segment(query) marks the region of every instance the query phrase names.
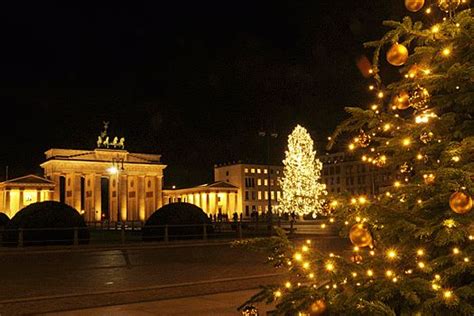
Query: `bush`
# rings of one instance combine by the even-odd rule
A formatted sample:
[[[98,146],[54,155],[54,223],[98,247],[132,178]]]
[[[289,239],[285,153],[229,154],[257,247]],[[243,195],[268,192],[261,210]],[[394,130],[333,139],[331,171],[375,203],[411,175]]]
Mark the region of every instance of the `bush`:
[[[23,229],[23,245],[64,245],[73,244],[74,240],[74,228],[78,227],[78,233],[79,243],[86,244],[89,242],[90,234],[82,216],[73,208],[63,203],[52,201],[45,201],[31,204],[18,212],[8,223],[3,234],[3,244],[7,246],[18,246],[19,229]]]
[[[208,236],[213,234],[214,232],[211,222],[202,209],[192,204],[179,202],[181,203],[172,203],[164,206],[153,213],[145,223],[142,233],[144,241],[157,240],[164,240],[165,230],[165,225],[168,225],[168,236],[169,240],[178,239],[203,239],[204,223],[206,226],[206,231]],[[183,225],[181,226],[173,226],[175,225]]]
[[[10,220],[8,216],[4,213],[1,213],[0,211],[0,227],[2,227],[6,226],[6,225]]]

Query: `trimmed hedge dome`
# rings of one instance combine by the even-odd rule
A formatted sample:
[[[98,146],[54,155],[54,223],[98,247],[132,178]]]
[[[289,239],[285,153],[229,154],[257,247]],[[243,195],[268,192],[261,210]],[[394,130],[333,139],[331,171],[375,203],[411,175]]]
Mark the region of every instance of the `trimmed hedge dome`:
[[[180,202],[165,205],[152,214],[145,223],[142,233],[143,233],[143,240],[164,240],[165,232],[165,225],[168,225],[168,236],[169,240],[178,239],[203,239],[204,226],[205,224],[207,236],[214,233],[211,221],[202,209],[192,204]]]
[[[10,220],[8,216],[4,213],[1,213],[0,211],[0,227],[4,227],[9,221]]]
[[[78,233],[79,243],[84,244],[88,243],[90,235],[87,227],[82,216],[73,208],[66,204],[54,201],[45,201],[31,204],[19,211],[7,224],[3,236],[3,244],[7,246],[15,246],[18,244],[19,228],[23,228],[23,245],[62,245],[73,244],[74,240],[74,228],[78,227]]]

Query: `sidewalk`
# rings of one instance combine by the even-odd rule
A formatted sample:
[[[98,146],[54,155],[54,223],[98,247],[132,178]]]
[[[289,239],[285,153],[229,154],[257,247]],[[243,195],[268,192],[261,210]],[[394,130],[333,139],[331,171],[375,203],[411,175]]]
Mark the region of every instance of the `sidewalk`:
[[[41,314],[47,316],[86,316],[90,315],[99,316],[115,316],[136,315],[140,316],[149,315],[178,316],[182,315],[205,316],[232,316],[241,315],[236,308],[253,295],[257,293],[259,289],[253,289],[215,294],[156,301],[102,307],[53,313]],[[265,315],[273,308],[264,303],[254,304],[258,309],[261,316]]]

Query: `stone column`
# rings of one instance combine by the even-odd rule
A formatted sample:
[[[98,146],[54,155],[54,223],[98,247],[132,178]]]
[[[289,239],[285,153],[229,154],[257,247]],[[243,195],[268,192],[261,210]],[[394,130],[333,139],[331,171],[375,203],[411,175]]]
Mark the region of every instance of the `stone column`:
[[[81,210],[81,175],[77,173],[75,173],[71,175],[72,179],[72,192],[73,198],[72,205],[79,213]]]
[[[138,200],[138,205],[139,217],[141,221],[145,221],[147,218],[146,210],[145,197],[145,176],[138,176],[137,190]]]
[[[120,186],[118,194],[119,194],[118,198],[120,199],[120,210],[121,220],[126,221],[127,219],[132,220],[136,220],[128,214],[127,201],[128,183],[128,179],[127,175],[121,174],[119,175],[120,179]]]
[[[25,190],[21,189],[19,191],[19,209],[17,210],[21,210],[22,209],[24,204],[23,205],[24,197],[24,191]]]
[[[201,193],[201,207],[208,216],[210,214],[208,210],[207,203],[207,193]]]
[[[52,177],[52,181],[56,184],[55,185],[52,198],[51,199],[55,201],[60,201],[60,173],[53,173]]]
[[[101,175],[100,175],[94,174],[96,175],[93,175],[92,188],[91,187],[92,193],[92,209],[94,212],[94,216],[96,221],[100,221],[102,217],[101,192]]]
[[[9,214],[10,219],[12,216],[11,212],[10,214],[11,208],[11,203],[10,190],[6,190],[5,193],[5,210],[7,214]]]
[[[156,179],[155,195],[156,203],[156,209],[158,209],[162,207],[163,206],[162,179],[164,177],[160,176],[157,176]]]
[[[41,190],[39,189],[36,190],[37,192],[36,202],[40,202],[42,201],[41,194]]]
[[[216,204],[217,196],[215,192],[210,192],[209,195],[209,200],[210,210],[210,214],[217,214],[216,209]]]
[[[195,193],[194,196],[195,205],[199,207],[201,207],[200,194],[201,193]]]

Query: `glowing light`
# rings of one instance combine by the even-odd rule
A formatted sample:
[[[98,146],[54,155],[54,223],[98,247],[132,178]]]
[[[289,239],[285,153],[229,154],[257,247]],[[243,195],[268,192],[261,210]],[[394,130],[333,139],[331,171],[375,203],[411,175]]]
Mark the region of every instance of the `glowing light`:
[[[386,254],[387,258],[391,259],[395,259],[397,257],[397,253],[396,250],[392,249],[389,249]]]
[[[375,104],[371,106],[371,109],[375,111],[376,109],[377,111],[378,105]]]
[[[372,277],[374,274],[373,270],[369,269],[368,271],[367,269],[367,275],[370,277]]]
[[[349,149],[350,150],[354,150],[355,149],[355,145],[351,143],[351,145],[350,143],[348,147]]]
[[[402,140],[402,145],[405,146],[409,146],[411,144],[411,140],[410,138],[406,138]]]
[[[422,249],[418,249],[416,253],[417,253],[417,256],[423,256],[425,253],[426,252]]]
[[[384,97],[384,94],[381,90],[379,93],[378,91],[377,97],[381,99],[382,98]]]
[[[383,126],[383,130],[386,131],[387,131],[391,128],[391,124],[387,123]]]
[[[448,56],[451,54],[451,50],[448,48],[444,48],[442,51],[443,56],[447,57]]]
[[[311,279],[315,278],[314,277],[314,273],[311,273],[307,276]]]
[[[460,252],[459,248],[456,247],[452,249],[453,254],[456,255],[460,253]]]
[[[345,221],[344,224],[347,225],[350,223],[347,221]]]
[[[451,159],[455,162],[459,162],[460,161],[460,157],[458,156],[453,156]]]
[[[335,268],[333,263],[329,262],[327,263],[326,263],[325,267],[327,271],[333,271],[334,269]]]
[[[395,181],[393,185],[394,185],[394,187],[398,188],[398,187],[402,186],[401,185],[400,181]]]
[[[285,284],[286,289],[287,288],[291,288],[291,284],[288,280]]]
[[[437,115],[431,112],[426,112],[416,116],[415,118],[415,122],[418,124],[423,124],[428,123],[431,118],[433,118],[437,117]]]
[[[353,204],[357,203],[357,200],[355,198],[351,198],[351,203]]]
[[[474,240],[474,236],[473,235],[469,235],[468,239],[469,237],[469,240],[473,241],[471,240]]]
[[[452,291],[450,290],[445,290],[443,293],[443,297],[446,299],[451,299],[453,295]]]
[[[306,242],[307,244],[311,244],[311,240],[307,239]]]
[[[439,285],[434,283],[433,285],[432,283],[432,289],[436,291],[440,289],[440,286]]]
[[[326,224],[322,223],[324,224],[321,224],[321,228],[323,229],[326,228]]]
[[[457,226],[456,222],[452,219],[447,219],[443,221],[443,225],[446,227],[450,228],[455,227]]]
[[[303,265],[304,270],[305,269],[309,269],[310,265],[310,263],[308,262],[304,262]]]
[[[278,290],[279,291],[275,291],[274,294],[274,296],[278,298],[282,296],[282,292]]]
[[[353,278],[357,277],[358,274],[356,272],[353,272],[351,273],[352,277],[355,277]]]
[[[329,219],[330,223],[334,223],[335,219],[333,218],[331,218]]]
[[[114,175],[118,173],[118,168],[116,166],[112,166],[108,168],[107,171],[110,174]]]
[[[366,197],[362,196],[360,196],[359,199],[359,203],[361,204],[365,204],[367,201]]]
[[[374,90],[374,85],[369,85],[369,90]]]
[[[358,252],[359,251],[359,247],[357,246],[356,245],[353,249],[354,252]]]
[[[304,245],[302,247],[302,251],[304,252],[308,252],[309,250],[308,246]]]
[[[295,256],[293,256],[296,261],[301,261],[302,259],[302,254],[298,252],[293,255]]]
[[[375,255],[375,251],[372,250],[368,253],[372,256],[374,256]]]
[[[430,9],[432,8],[427,8],[425,11],[426,14],[430,14],[432,10]]]
[[[418,262],[418,267],[422,269],[425,268],[425,263],[423,262]]]
[[[393,274],[394,273],[390,270],[387,270],[385,274],[386,274],[387,277],[391,277]]]
[[[441,278],[439,274],[436,274],[435,277],[436,280],[440,280]]]
[[[432,25],[431,32],[434,33],[438,33],[440,29],[438,25],[434,25],[433,27]]]
[[[396,283],[398,281],[397,277],[394,277],[392,280],[392,282]]]

